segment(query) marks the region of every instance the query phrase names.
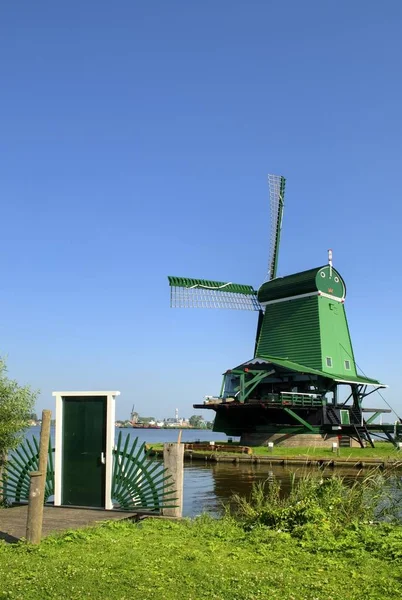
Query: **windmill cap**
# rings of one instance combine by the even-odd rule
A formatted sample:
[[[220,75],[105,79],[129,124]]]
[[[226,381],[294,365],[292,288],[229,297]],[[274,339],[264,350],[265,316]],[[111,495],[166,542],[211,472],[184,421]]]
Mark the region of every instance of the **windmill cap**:
[[[320,267],[315,268],[283,277],[277,278],[263,284],[258,291],[258,301],[261,303],[308,294],[319,293],[332,296],[340,300],[344,300],[346,293],[346,286],[344,280],[335,268],[330,269],[329,265],[325,265]]]

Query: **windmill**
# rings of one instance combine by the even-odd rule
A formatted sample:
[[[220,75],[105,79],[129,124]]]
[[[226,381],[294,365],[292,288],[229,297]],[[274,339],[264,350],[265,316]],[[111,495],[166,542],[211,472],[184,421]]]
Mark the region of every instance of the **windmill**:
[[[215,397],[207,397],[203,404],[194,404],[195,408],[211,409],[216,412],[213,430],[241,437],[241,442],[251,445],[270,442],[306,445],[310,442],[327,445],[341,435],[346,443],[373,444],[370,432],[395,442],[395,426],[375,424],[375,419],[383,412],[392,412],[387,409],[364,408],[362,404],[365,397],[384,386],[379,381],[360,375],[357,371],[344,305],[346,289],[344,280],[332,264],[332,250],[328,254],[328,264],[282,277],[277,276],[286,180],[283,176],[268,175],[271,218],[268,269],[266,278],[257,291],[252,285],[169,276],[171,307],[190,308],[219,308],[258,311],[258,319],[253,358],[225,372],[220,393]],[[365,413],[371,413],[370,417],[365,420]]]

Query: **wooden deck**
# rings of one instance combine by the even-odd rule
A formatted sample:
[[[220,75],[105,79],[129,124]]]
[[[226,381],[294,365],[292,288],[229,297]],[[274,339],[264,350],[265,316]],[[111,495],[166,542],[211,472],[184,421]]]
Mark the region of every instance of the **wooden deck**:
[[[137,513],[113,510],[112,511],[80,508],[67,508],[61,507],[45,506],[43,523],[42,538],[51,534],[70,529],[77,529],[86,527],[102,521],[113,520],[136,519]],[[23,505],[0,510],[0,539],[4,540],[10,543],[15,543],[26,536],[27,509],[27,505]]]

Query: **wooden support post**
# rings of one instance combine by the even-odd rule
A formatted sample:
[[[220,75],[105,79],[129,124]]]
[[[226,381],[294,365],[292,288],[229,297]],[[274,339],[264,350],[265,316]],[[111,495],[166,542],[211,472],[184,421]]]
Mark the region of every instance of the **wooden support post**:
[[[40,436],[39,455],[39,470],[30,474],[31,479],[30,484],[27,524],[27,541],[36,544],[40,543],[42,534],[43,515],[45,491],[50,433],[51,417],[51,410],[43,410]]]
[[[40,436],[39,457],[39,461],[38,470],[43,474],[42,481],[43,488],[42,491],[42,495],[44,498],[44,493],[46,481],[47,469],[49,446],[50,435],[51,419],[51,411],[46,409],[42,411],[42,418]]]
[[[183,508],[183,474],[184,452],[184,444],[178,443],[165,443],[163,451],[164,466],[167,470],[166,475],[171,475],[175,492],[176,501],[174,501],[175,507],[171,508],[164,508],[161,513],[165,516],[174,517],[181,517]]]
[[[42,474],[40,471],[30,472],[30,483],[27,522],[26,535],[27,542],[34,544],[39,544],[41,540],[42,528],[42,523],[41,514],[43,517],[43,495],[41,492],[41,484]]]

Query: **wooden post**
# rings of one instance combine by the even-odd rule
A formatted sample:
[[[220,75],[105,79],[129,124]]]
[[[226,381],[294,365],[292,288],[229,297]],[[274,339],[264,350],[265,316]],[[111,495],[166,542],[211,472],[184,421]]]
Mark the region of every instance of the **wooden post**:
[[[44,474],[43,480],[45,484],[46,481],[47,461],[49,454],[50,425],[50,423],[52,416],[52,410],[42,410],[42,424],[40,430],[39,455],[39,471]],[[45,487],[43,484],[43,490]]]
[[[27,524],[27,532],[26,537],[28,542],[36,544],[40,543],[42,534],[43,516],[45,490],[47,471],[48,454],[50,434],[51,414],[51,410],[43,410],[40,436],[39,455],[39,470],[30,474],[31,479],[30,484]]]
[[[174,485],[176,501],[174,501],[175,507],[173,508],[165,508],[161,511],[164,516],[175,517],[181,517],[183,508],[183,472],[184,450],[184,444],[178,443],[165,443],[163,451],[164,466],[167,470],[167,475],[171,475]]]
[[[42,411],[42,418],[40,436],[39,455],[39,459],[38,470],[43,474],[42,481],[42,497],[44,497],[44,493],[46,481],[47,469],[49,446],[50,433],[51,421],[51,411],[46,409]]]
[[[34,544],[39,544],[41,540],[42,528],[42,520],[40,517],[43,513],[43,495],[41,492],[41,486],[42,474],[40,471],[30,472],[30,484],[28,508],[27,521],[26,536],[27,542]]]

